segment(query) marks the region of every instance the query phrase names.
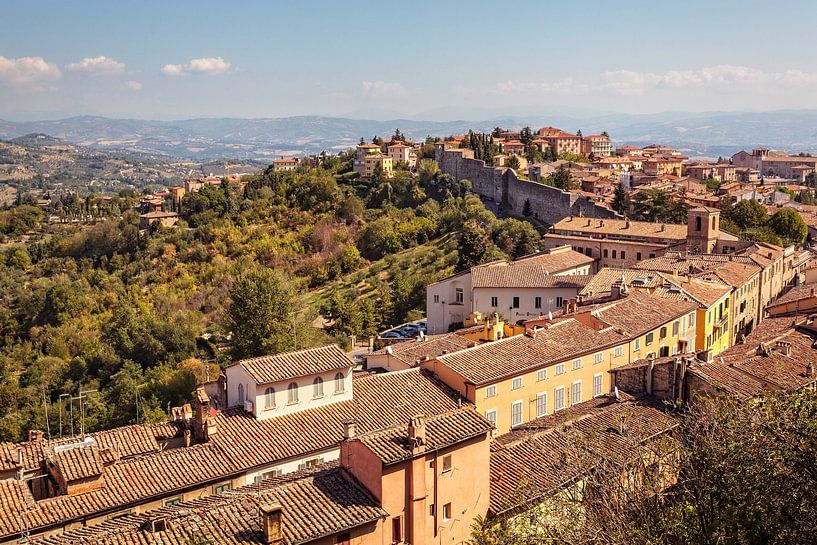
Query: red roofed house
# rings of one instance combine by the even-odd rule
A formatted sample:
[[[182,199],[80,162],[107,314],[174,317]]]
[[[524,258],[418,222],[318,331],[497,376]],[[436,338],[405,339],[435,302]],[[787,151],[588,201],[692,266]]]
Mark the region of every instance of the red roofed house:
[[[612,143],[608,135],[601,134],[599,135],[590,135],[582,138],[582,153],[589,156],[591,153],[596,157],[606,157],[612,155]]]

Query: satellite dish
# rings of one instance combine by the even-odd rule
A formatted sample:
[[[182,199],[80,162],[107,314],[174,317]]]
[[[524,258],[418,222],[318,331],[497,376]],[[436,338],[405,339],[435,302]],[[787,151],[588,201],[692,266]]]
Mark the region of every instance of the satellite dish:
[[[619,391],[616,385],[614,388],[614,393],[616,400],[620,401]]]
[[[390,345],[386,347],[386,350],[387,354],[391,355],[393,354],[393,350],[391,345]]]
[[[553,320],[553,316],[551,311],[549,311],[548,314],[548,320]]]

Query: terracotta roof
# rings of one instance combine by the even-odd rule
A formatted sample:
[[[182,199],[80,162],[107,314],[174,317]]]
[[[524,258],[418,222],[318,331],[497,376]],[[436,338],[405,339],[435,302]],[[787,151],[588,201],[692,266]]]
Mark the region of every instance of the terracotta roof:
[[[526,507],[566,487],[596,466],[600,460],[625,464],[640,456],[639,447],[645,444],[655,445],[663,452],[669,452],[677,444],[671,440],[659,447],[653,440],[668,433],[677,426],[677,421],[648,400],[640,401],[624,396],[620,402],[612,396],[604,396],[577,405],[567,410],[535,420],[497,439],[492,447],[491,458],[491,480],[490,511],[493,516]]]
[[[687,239],[687,224],[669,224],[611,219],[594,219],[571,216],[558,222],[551,227],[551,232],[562,234],[575,232],[593,236],[600,234],[625,238],[642,238],[650,240],[673,241],[681,241]]]
[[[295,545],[311,542],[371,523],[388,516],[369,492],[343,469],[333,466],[324,466],[313,472],[303,472],[263,482],[259,485],[250,485],[220,494],[143,513],[126,515],[103,523],[32,541],[39,545],[64,545],[82,543],[101,545],[140,545],[150,543],[182,545],[198,541],[222,545],[255,544],[263,543],[263,534],[259,517],[259,508],[264,505],[281,505],[282,512],[283,545]],[[151,521],[161,521],[162,526],[150,528]]]
[[[663,282],[663,278],[656,274],[632,269],[626,269],[608,268],[606,267],[599,270],[591,279],[580,292],[584,301],[590,301],[602,298],[608,298],[611,294],[611,289],[613,284],[621,280],[628,286],[635,286],[654,287]]]
[[[316,374],[333,370],[354,367],[353,363],[337,345],[327,345],[325,346],[240,360],[231,365],[240,366],[259,384],[264,384],[281,381],[286,379]]]
[[[270,465],[278,461],[336,448],[337,444],[343,439],[343,422],[350,417],[356,421],[357,432],[362,434],[407,422],[415,414],[434,415],[458,408],[459,394],[424,370],[415,368],[399,371],[354,377],[354,398],[278,417],[260,420],[238,408],[220,412],[217,421],[218,432],[211,441],[247,468]]]
[[[426,428],[425,451],[440,450],[451,446],[488,433],[493,429],[493,425],[475,411],[469,407],[430,417],[425,422]],[[385,465],[391,464],[414,457],[408,439],[408,423],[403,423],[384,430],[374,432],[358,437],[381,461]]]
[[[417,368],[389,373],[354,377],[354,398],[280,417],[260,421],[238,408],[216,413],[217,432],[206,443],[154,452],[116,462],[104,468],[104,487],[73,496],[63,495],[36,501],[25,482],[10,479],[0,480],[0,539],[19,533],[20,511],[31,504],[28,516],[29,526],[33,533],[80,519],[92,518],[181,492],[217,483],[242,474],[253,468],[268,467],[294,457],[301,457],[335,449],[343,437],[343,421],[348,418],[355,419],[360,434],[407,422],[415,414],[433,415],[455,410],[460,406],[459,394],[426,372]]]
[[[552,275],[545,267],[538,265],[510,265],[506,267],[486,267],[475,268],[472,272],[472,288],[559,288],[582,289],[591,278],[591,275]]]
[[[715,303],[724,296],[731,292],[732,287],[721,282],[712,282],[686,276],[676,276],[665,273],[658,273],[663,277],[673,286],[664,284],[657,289],[666,289],[668,293],[673,290],[672,286],[679,288],[686,294],[704,306],[708,307]]]
[[[396,343],[372,353],[376,355],[388,354],[390,348],[392,356],[397,358],[409,365],[412,365],[425,357],[436,357],[445,353],[455,352],[472,346],[474,342],[455,332],[436,335],[426,336],[424,340],[414,340]],[[478,325],[476,330],[481,330],[484,326]]]
[[[103,471],[103,463],[100,451],[96,445],[82,445],[84,446],[70,447],[57,451],[49,457],[49,461],[62,476],[66,482],[76,481],[100,476]]]
[[[600,330],[574,319],[561,319],[548,324],[534,335],[517,335],[439,357],[430,363],[430,368],[441,363],[463,377],[468,382],[480,386],[545,367],[597,351],[602,348],[626,342],[627,335],[611,327]]]
[[[646,289],[630,289],[625,297],[606,303],[587,306],[580,306],[575,314],[565,316],[575,316],[580,319],[588,314],[598,320],[624,331],[628,338],[638,336],[695,310],[699,306],[694,302],[682,297],[674,298],[666,297],[661,294],[651,293]]]

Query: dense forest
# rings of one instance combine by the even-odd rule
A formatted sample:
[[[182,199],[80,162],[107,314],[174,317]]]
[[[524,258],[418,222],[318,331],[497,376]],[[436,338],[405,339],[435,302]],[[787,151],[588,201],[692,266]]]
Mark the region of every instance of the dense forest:
[[[44,211],[24,200],[0,213],[0,440],[19,440],[33,427],[57,435],[61,409],[63,430],[79,424],[79,404],[66,401],[83,393],[85,430],[164,419],[169,408],[188,401],[197,382],[215,378],[222,367],[234,358],[334,342],[347,346],[350,334],[360,337],[423,314],[425,284],[460,268],[491,259],[516,257],[538,250],[540,235],[529,223],[515,219],[497,220],[469,190],[470,184],[440,173],[434,161],[423,160],[416,174],[399,169],[391,179],[358,180],[351,172],[352,153],[334,158],[318,168],[301,167],[290,173],[275,173],[270,169],[236,183],[222,183],[185,196],[181,204],[182,220],[176,228],[138,229],[137,197],[126,193],[105,203],[65,202],[66,216],[92,207],[84,222],[48,222]],[[320,313],[324,327],[314,327]]]

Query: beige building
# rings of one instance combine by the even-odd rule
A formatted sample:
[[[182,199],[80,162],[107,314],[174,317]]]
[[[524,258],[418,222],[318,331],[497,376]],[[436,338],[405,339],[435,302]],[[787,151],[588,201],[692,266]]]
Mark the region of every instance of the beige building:
[[[447,332],[450,325],[466,321],[471,313],[478,312],[485,316],[495,313],[510,323],[545,315],[549,312],[560,309],[564,302],[575,296],[595,269],[594,259],[565,246],[554,248],[510,262],[500,261],[473,267],[427,286],[427,324],[429,335]]]
[[[528,333],[440,356],[421,363],[422,367],[429,370],[475,405],[478,412],[494,423],[499,433],[504,433],[529,421],[567,408],[610,392],[609,370],[648,356],[676,354],[695,343],[695,321],[687,316],[696,312],[697,304],[691,301],[658,296],[639,291],[633,291],[618,300],[595,306],[579,307],[567,302],[568,312],[555,318],[538,320],[528,324]]]
[[[543,137],[547,142],[553,153],[557,156],[563,153],[582,154],[582,137],[573,134],[565,133],[557,133],[555,134],[550,134]]]
[[[405,163],[410,168],[414,168],[416,165],[416,156],[413,147],[402,143],[397,143],[387,147],[387,152],[389,157],[392,161],[393,166],[399,163]]]
[[[790,179],[803,179],[808,172],[813,172],[817,167],[817,157],[805,156],[794,156],[784,152],[770,150],[763,148],[756,148],[751,152],[741,151],[732,156],[732,163],[735,167],[751,169],[759,172],[761,176],[779,177]],[[807,167],[804,171],[803,167]]]
[[[285,158],[281,157],[272,161],[272,168],[273,172],[281,172],[294,171],[298,167],[299,163],[299,159],[295,158]]]
[[[359,144],[356,149],[356,155],[353,164],[353,171],[365,178],[371,178],[379,167],[384,177],[389,178],[393,175],[393,160],[391,156],[383,154],[380,147],[374,144]]]
[[[600,135],[590,135],[582,138],[582,153],[589,156],[591,154],[595,157],[608,157],[613,155],[613,150],[612,143],[608,135],[598,134]]]

